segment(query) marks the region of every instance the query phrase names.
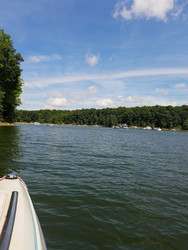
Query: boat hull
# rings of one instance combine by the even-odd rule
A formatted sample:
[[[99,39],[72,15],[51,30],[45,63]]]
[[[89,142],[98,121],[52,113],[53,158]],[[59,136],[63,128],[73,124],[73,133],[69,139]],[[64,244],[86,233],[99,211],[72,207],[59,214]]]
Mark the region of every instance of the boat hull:
[[[42,231],[40,225],[39,221],[34,208],[26,186],[24,182],[18,177],[12,178],[8,178],[4,177],[0,179],[0,234],[0,250],[7,250],[5,249],[14,250],[35,250],[33,249],[41,250],[46,249],[46,247]]]

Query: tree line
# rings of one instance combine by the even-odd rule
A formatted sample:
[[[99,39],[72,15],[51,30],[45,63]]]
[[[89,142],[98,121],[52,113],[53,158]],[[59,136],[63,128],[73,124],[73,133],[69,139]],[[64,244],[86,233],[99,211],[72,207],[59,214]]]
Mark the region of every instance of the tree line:
[[[16,110],[16,122],[25,122],[29,123],[34,122],[46,123],[61,124],[86,125],[98,125],[102,126],[109,127],[115,126],[122,123],[125,123],[129,126],[136,126],[143,127],[147,126],[164,128],[168,129],[172,129],[174,128],[179,129],[188,130],[188,105],[178,106],[174,107],[170,106],[160,106],[156,105],[156,106],[133,107],[129,108],[123,107],[116,108],[94,109],[68,110],[42,110],[36,111]]]

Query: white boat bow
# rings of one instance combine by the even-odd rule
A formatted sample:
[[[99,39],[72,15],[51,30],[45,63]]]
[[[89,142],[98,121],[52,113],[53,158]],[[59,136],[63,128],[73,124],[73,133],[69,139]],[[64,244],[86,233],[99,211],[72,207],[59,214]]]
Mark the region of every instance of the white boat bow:
[[[17,177],[17,175],[13,173],[14,174],[9,174],[0,179],[0,250],[43,250],[47,249],[39,221],[34,208],[30,197],[26,185],[21,178]]]

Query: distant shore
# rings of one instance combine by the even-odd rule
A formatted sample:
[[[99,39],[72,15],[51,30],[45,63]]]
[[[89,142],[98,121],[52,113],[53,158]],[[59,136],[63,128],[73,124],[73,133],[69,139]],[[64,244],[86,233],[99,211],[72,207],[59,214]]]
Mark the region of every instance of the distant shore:
[[[51,125],[56,126],[54,125],[61,126],[75,126],[90,127],[104,127],[100,125],[91,125],[83,124],[85,125],[77,124],[66,124],[62,123],[58,124],[46,123],[41,123],[37,124],[38,125],[45,125],[49,126]],[[34,122],[28,122],[30,123],[24,122],[15,122],[15,126],[17,124],[25,124],[32,125],[36,125]]]
[[[15,124],[13,123],[0,122],[0,126],[15,126]]]
[[[85,125],[77,124],[63,124],[65,123],[59,124],[43,123],[39,123],[38,125],[55,126],[55,125],[60,126],[73,126],[88,127],[104,127],[100,125],[91,125],[83,124]],[[3,126],[15,126],[17,124],[23,124],[34,125],[34,122],[26,123],[28,122],[15,122],[15,124],[11,124],[7,123],[7,125],[2,125]],[[181,130],[177,128],[168,129],[166,128],[161,128],[162,131],[175,131],[180,132],[180,131],[184,132],[188,132],[188,130]],[[145,128],[144,127],[134,126],[130,127],[127,128],[129,129],[137,129],[141,130]],[[150,130],[154,130],[156,129],[152,129]],[[1,126],[1,122],[0,125]],[[6,124],[5,122],[4,124]]]

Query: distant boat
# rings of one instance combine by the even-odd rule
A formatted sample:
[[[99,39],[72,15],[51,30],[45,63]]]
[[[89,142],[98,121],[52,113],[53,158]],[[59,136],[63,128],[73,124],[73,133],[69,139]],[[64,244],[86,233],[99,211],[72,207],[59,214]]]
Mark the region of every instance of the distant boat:
[[[47,126],[54,126],[56,124],[44,124]]]
[[[142,129],[146,130],[150,130],[153,129],[149,126],[147,126]]]
[[[120,124],[119,126],[114,126],[111,128],[118,129],[128,129],[129,128],[127,124],[122,124],[124,123]]]
[[[154,130],[158,131],[162,131],[162,129],[160,128],[154,128]]]
[[[113,126],[112,128],[116,129],[120,129],[120,127],[118,126]]]
[[[34,122],[34,125],[40,125],[40,123],[38,122]]]
[[[28,191],[27,187],[21,178],[17,177],[18,176],[14,173],[7,175],[0,179],[0,236],[0,250],[23,250],[30,249],[47,250],[43,235],[41,227],[30,197]]]

